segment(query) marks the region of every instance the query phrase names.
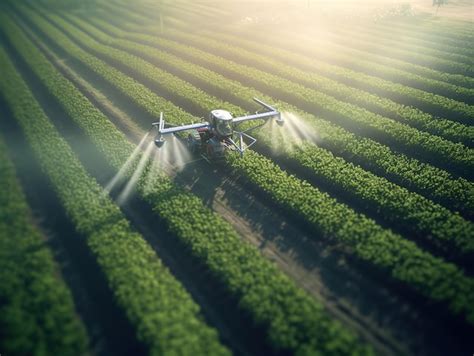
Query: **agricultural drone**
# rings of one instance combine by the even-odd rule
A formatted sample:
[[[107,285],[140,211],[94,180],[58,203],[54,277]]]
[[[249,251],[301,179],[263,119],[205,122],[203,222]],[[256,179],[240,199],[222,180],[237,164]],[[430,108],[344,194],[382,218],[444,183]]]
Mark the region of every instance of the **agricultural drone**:
[[[281,126],[284,122],[279,111],[256,98],[253,99],[269,111],[259,113],[258,111],[254,114],[234,118],[232,114],[225,110],[212,110],[209,115],[209,122],[195,123],[181,126],[177,126],[166,124],[163,118],[163,113],[160,114],[160,121],[151,125],[159,130],[154,142],[159,149],[165,144],[165,136],[185,131],[191,131],[185,140],[190,151],[195,154],[200,154],[207,159],[214,160],[223,157],[225,150],[229,149],[237,152],[243,155],[244,151],[256,143],[256,139],[247,133],[262,126],[270,119],[275,119],[276,123]],[[264,121],[242,131],[236,129],[238,124],[254,120],[262,120]],[[244,142],[244,137],[250,142]]]

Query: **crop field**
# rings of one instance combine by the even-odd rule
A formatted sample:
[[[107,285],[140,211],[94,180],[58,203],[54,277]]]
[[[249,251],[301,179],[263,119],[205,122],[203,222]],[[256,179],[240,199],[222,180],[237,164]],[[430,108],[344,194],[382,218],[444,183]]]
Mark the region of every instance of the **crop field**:
[[[25,355],[473,355],[474,345],[474,2],[455,0],[437,7],[430,1],[261,0],[257,1],[74,0],[15,1],[0,2],[0,356]],[[277,113],[234,125],[228,137],[220,138],[216,109],[226,110],[235,119],[276,109]],[[166,135],[159,124],[161,116],[170,131],[205,121],[210,131],[195,130]],[[238,147],[239,130],[254,136],[255,145],[247,135]],[[227,145],[217,160],[214,142]],[[193,137],[203,144],[194,153]]]

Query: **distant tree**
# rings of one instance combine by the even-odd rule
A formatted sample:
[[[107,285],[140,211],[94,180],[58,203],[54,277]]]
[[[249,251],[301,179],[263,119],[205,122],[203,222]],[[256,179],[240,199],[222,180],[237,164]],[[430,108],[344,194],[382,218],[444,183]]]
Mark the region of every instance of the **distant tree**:
[[[440,7],[440,6],[444,5],[448,3],[448,0],[433,0],[433,6],[437,6],[436,10],[436,14],[437,13]]]
[[[433,0],[433,6],[438,6],[438,8],[442,5],[444,5],[448,3],[448,0]]]

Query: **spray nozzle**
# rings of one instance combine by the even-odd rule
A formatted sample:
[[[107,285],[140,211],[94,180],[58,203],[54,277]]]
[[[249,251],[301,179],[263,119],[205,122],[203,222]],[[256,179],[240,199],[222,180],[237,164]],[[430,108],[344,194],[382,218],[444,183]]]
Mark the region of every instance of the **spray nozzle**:
[[[154,140],[155,144],[158,148],[160,148],[164,145],[165,141],[162,137],[160,137]]]

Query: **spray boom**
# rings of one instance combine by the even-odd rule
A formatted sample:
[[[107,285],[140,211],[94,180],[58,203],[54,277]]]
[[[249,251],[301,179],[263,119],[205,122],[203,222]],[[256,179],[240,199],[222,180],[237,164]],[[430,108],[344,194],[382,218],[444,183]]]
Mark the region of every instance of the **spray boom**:
[[[268,119],[274,119],[279,126],[282,126],[284,122],[279,111],[273,107],[254,97],[255,101],[268,111],[242,116],[234,118],[230,112],[223,110],[211,110],[209,117],[209,122],[195,123],[177,126],[166,124],[163,118],[163,113],[160,113],[160,120],[151,125],[159,130],[154,142],[159,148],[163,146],[165,142],[164,136],[167,135],[185,131],[190,131],[194,134],[189,134],[187,142],[190,149],[194,151],[200,151],[210,157],[217,155],[221,156],[225,148],[229,148],[237,151],[242,155],[244,151],[255,143],[256,139],[248,134],[248,132],[264,125]],[[254,120],[264,120],[264,123],[258,123],[254,126],[242,131],[236,129],[237,125],[243,122],[253,121]],[[244,144],[244,137],[251,142]]]

